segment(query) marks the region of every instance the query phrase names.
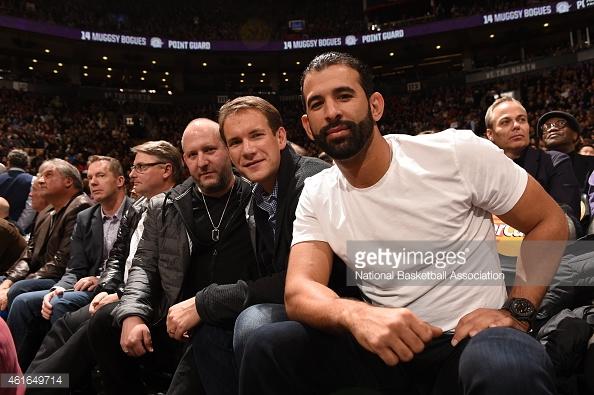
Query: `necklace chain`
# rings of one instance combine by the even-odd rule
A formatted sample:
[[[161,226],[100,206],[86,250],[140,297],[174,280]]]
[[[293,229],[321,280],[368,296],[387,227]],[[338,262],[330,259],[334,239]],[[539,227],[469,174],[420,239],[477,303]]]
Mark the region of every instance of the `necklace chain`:
[[[219,241],[219,237],[220,233],[219,228],[220,227],[222,222],[233,190],[233,185],[232,188],[230,192],[225,205],[219,221],[218,225],[215,226],[210,213],[203,193],[199,190],[201,194],[207,213],[209,219],[213,228],[211,232],[211,237],[214,242],[215,242]]]

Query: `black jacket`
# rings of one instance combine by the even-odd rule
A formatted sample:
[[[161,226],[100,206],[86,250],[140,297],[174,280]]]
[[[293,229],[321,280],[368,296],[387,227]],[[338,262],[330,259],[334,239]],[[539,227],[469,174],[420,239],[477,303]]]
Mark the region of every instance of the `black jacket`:
[[[561,206],[565,206],[567,213],[567,208],[571,208],[572,214],[575,218],[579,217],[580,211],[580,186],[575,176],[570,157],[568,155],[555,151],[544,151],[536,149],[532,147],[528,147],[522,156],[523,160],[523,168],[533,177],[534,177],[556,202]]]
[[[288,144],[281,154],[281,162],[277,177],[278,189],[278,204],[276,214],[276,232],[277,236],[274,241],[273,253],[271,261],[267,262],[258,261],[258,278],[252,281],[239,281],[235,284],[225,285],[212,284],[198,293],[196,297],[196,304],[199,315],[204,322],[216,325],[220,325],[233,320],[246,308],[252,305],[262,303],[284,303],[284,293],[285,277],[292,237],[295,212],[304,184],[305,179],[329,167],[327,163],[316,158],[299,156]],[[250,226],[251,235],[257,258],[261,257],[257,250],[258,237],[266,237],[258,232],[254,215],[253,198],[246,209],[246,217]],[[333,265],[339,269],[344,265]],[[343,276],[342,283],[346,282]]]
[[[104,291],[108,293],[117,293],[121,297],[123,293],[125,285],[124,278],[125,265],[130,251],[130,244],[132,236],[136,229],[143,213],[148,203],[147,198],[140,198],[128,207],[121,221],[117,237],[107,260],[105,269],[101,275],[97,289],[97,293]]]
[[[190,264],[193,250],[203,248],[197,240],[192,208],[192,189],[195,182],[189,177],[185,182],[166,193],[159,194],[150,200],[144,222],[144,230],[130,269],[124,293],[118,306],[111,312],[119,326],[127,316],[140,316],[146,323],[155,324],[165,317],[169,307],[181,300],[184,281]],[[239,208],[232,212],[231,216],[243,216],[243,211],[250,198],[251,184],[236,176],[236,183],[240,197]]]
[[[103,246],[104,242],[103,223],[100,203],[88,208],[77,215],[76,225],[72,234],[70,259],[65,273],[59,281],[53,287],[62,287],[66,289],[73,288],[77,281],[81,278],[98,274],[103,264]],[[124,208],[124,212],[131,203],[131,199],[125,196]]]
[[[590,235],[568,246],[549,289],[542,300],[539,311],[536,318],[536,327],[542,326],[552,317],[564,309],[573,309],[586,304],[590,304],[594,297],[594,252],[592,252],[593,240],[594,236]]]
[[[587,192],[587,184],[589,176],[593,172],[594,168],[594,157],[579,154],[575,151],[568,154],[572,162],[573,169],[575,173],[581,191]]]

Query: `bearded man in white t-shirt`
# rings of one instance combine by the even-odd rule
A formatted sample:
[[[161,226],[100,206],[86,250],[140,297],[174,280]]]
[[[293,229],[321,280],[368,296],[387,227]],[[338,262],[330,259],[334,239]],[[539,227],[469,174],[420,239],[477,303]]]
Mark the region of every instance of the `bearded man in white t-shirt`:
[[[317,56],[304,72],[301,85],[306,113],[301,119],[308,136],[335,160],[335,166],[307,179],[297,209],[285,291],[286,311],[292,321],[270,324],[259,329],[247,343],[240,372],[241,392],[252,394],[285,394],[328,393],[344,388],[369,388],[389,393],[456,394],[555,394],[551,363],[541,345],[528,335],[532,318],[557,267],[568,232],[562,211],[533,178],[486,140],[478,138],[470,131],[448,130],[428,136],[381,135],[377,125],[384,111],[384,98],[373,90],[372,79],[364,64],[349,55],[332,52]],[[526,234],[516,280],[508,296],[496,253],[491,213]],[[352,269],[366,301],[341,299],[327,286],[334,252]]]

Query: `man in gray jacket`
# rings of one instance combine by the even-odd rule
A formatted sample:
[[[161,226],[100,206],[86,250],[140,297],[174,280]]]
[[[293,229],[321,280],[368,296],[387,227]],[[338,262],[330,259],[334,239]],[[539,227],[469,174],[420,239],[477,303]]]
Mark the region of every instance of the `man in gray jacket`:
[[[107,306],[96,313],[89,325],[89,334],[93,341],[91,347],[100,367],[108,393],[144,393],[138,366],[140,362],[145,369],[155,368],[159,371],[171,371],[176,368],[180,343],[171,339],[181,340],[191,336],[209,336],[209,326],[202,325],[196,299],[197,292],[211,284],[231,284],[241,279],[248,280],[256,276],[256,265],[244,212],[251,194],[251,188],[248,182],[233,174],[227,150],[219,135],[218,124],[206,119],[196,119],[188,125],[182,138],[183,157],[191,175],[185,182],[167,193],[156,196],[149,204],[142,237],[132,264],[125,290],[120,302],[114,307]],[[232,332],[232,321],[226,329]],[[138,362],[129,357],[139,358]]]

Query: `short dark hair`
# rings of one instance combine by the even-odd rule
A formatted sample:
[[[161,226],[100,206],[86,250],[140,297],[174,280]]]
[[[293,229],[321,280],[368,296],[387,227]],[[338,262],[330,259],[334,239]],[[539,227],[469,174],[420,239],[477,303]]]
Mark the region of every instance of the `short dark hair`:
[[[359,81],[368,99],[374,91],[374,77],[368,66],[350,54],[338,52],[327,52],[317,56],[311,61],[303,72],[301,78],[300,85],[302,100],[305,109],[305,99],[303,89],[305,79],[308,74],[314,71],[320,71],[334,65],[343,65],[351,68],[358,72],[359,76]]]
[[[14,149],[9,152],[7,156],[7,160],[9,167],[13,167],[22,168],[23,170],[27,170],[29,163],[29,159],[28,155],[25,151],[18,149]]]

